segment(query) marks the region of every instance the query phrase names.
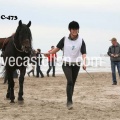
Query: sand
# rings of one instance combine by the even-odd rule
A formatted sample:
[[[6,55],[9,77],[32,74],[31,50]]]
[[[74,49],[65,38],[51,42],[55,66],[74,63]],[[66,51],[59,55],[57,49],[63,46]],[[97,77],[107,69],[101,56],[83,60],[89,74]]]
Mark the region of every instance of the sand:
[[[42,78],[28,77],[25,78],[24,89],[24,103],[20,103],[17,101],[18,91],[18,81],[19,80],[15,79],[15,104],[10,104],[10,101],[5,99],[6,92],[7,88],[7,84],[3,84],[3,80],[1,77],[0,82],[0,120],[120,120],[120,84],[118,81],[118,85],[110,85],[112,84],[111,77],[111,73],[90,73],[94,79],[93,81],[86,73],[80,73],[77,80],[75,87],[75,89],[73,99],[74,104],[73,105],[73,109],[69,111],[66,107],[66,80],[64,75],[58,75],[54,78],[55,77],[46,77]],[[119,79],[117,75],[118,80],[119,82]]]

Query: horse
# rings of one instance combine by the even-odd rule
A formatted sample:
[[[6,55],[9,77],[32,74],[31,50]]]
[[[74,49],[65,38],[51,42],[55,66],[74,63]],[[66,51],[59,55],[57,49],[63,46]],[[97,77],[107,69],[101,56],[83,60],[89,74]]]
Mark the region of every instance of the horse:
[[[20,20],[18,24],[18,26],[15,33],[12,37],[6,39],[9,39],[9,41],[5,47],[3,58],[5,63],[6,60],[6,63],[5,68],[8,79],[8,87],[7,91],[6,98],[11,100],[10,103],[14,103],[15,96],[14,93],[14,86],[15,84],[13,78],[13,72],[17,69],[19,69],[20,73],[19,80],[19,88],[18,97],[18,101],[24,101],[23,94],[23,87],[25,72],[26,74],[26,69],[27,65],[23,64],[25,62],[25,58],[27,57],[29,58],[31,53],[32,47],[32,34],[30,29],[31,23],[31,21],[30,20],[28,24],[23,24],[21,20]],[[15,63],[11,65],[10,62],[11,62],[11,58],[13,59],[14,57],[14,62],[12,63]]]
[[[6,38],[0,38],[0,49],[3,49],[9,41],[9,39],[10,37]],[[11,37],[12,37],[12,36],[11,35]]]

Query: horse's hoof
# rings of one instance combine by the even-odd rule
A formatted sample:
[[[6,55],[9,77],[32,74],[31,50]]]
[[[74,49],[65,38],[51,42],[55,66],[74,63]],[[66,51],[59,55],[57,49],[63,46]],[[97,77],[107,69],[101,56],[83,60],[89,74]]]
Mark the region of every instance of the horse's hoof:
[[[5,100],[9,100],[11,99],[6,97]]]
[[[20,105],[24,104],[24,101],[18,101],[18,105],[19,103]]]
[[[14,100],[13,101],[12,99],[10,103],[15,103]]]
[[[18,97],[18,101],[24,101],[23,97]]]
[[[6,96],[6,100],[7,98],[9,101],[10,97],[10,96],[7,92]]]
[[[24,101],[23,97],[18,97],[18,104],[23,104],[24,102]]]

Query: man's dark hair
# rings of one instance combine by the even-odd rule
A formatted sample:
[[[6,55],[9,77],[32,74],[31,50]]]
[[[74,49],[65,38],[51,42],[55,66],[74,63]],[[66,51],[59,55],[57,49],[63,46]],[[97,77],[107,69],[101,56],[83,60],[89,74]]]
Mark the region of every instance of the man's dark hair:
[[[69,30],[74,29],[79,29],[79,25],[78,22],[74,21],[73,21],[69,23],[68,28]]]
[[[37,49],[37,50],[40,54],[41,50],[41,49]]]
[[[51,46],[52,49],[54,46]]]

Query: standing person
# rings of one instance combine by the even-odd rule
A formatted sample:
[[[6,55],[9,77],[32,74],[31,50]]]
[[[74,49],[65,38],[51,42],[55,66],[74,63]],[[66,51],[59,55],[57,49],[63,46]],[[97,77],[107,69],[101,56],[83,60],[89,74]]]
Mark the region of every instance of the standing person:
[[[67,80],[67,85],[66,89],[67,97],[67,105],[68,109],[71,109],[73,104],[72,98],[74,90],[74,86],[80,69],[80,65],[81,61],[79,58],[81,58],[81,55],[84,61],[83,68],[85,71],[86,69],[86,46],[84,40],[80,37],[78,33],[79,33],[79,25],[76,21],[72,21],[71,23],[70,21],[68,28],[70,33],[69,36],[63,37],[59,42],[56,47],[57,48],[55,48],[51,51],[45,54],[46,57],[48,54],[52,54],[57,52],[61,49],[63,49],[63,63],[62,68]]]
[[[52,76],[55,77],[55,64],[57,56],[55,52],[55,54],[51,54],[48,56],[46,57],[48,57],[48,61],[49,69],[47,71],[47,75],[49,78],[49,73],[53,67],[53,72]],[[53,46],[51,46],[51,50],[47,51],[49,52],[51,51],[56,47]]]
[[[30,73],[34,74],[33,75],[34,76],[36,75],[34,75],[35,68],[35,62],[33,62],[33,59],[35,61],[36,61],[36,51],[34,49],[31,54],[31,58],[32,60],[31,59],[30,61],[32,68],[28,73],[27,73],[30,78]]]
[[[117,85],[116,74],[116,70],[115,69],[117,65],[118,72],[120,77],[120,45],[118,43],[116,38],[112,38],[111,40],[112,46],[110,46],[108,50],[108,54],[110,57],[111,63],[112,77],[113,84],[111,85]]]
[[[39,77],[39,72],[41,76],[42,79],[44,76],[40,68],[40,66],[42,63],[42,59],[41,50],[39,49],[37,49],[36,56],[36,63],[37,61],[36,70],[37,74],[36,77]]]
[[[27,73],[30,78],[30,73],[34,74],[33,75],[34,76],[36,75],[34,75],[35,68],[35,63],[31,63],[32,69],[28,72]]]

